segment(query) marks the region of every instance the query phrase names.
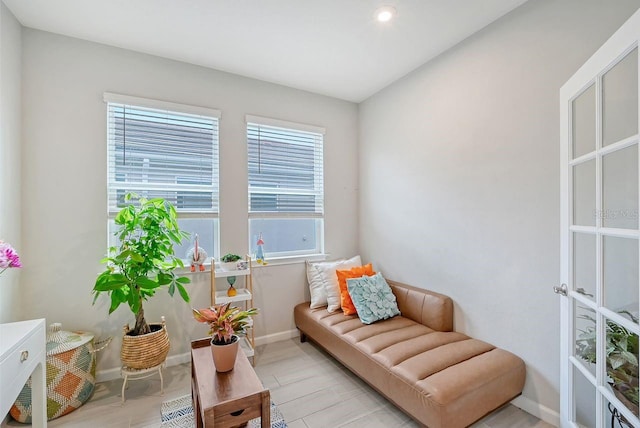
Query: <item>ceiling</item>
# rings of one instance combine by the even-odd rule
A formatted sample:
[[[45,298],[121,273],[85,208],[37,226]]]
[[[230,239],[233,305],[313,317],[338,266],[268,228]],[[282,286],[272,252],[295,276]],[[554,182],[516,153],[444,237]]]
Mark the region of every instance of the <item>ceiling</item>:
[[[527,0],[232,0],[2,0],[24,26],[160,56],[355,102],[360,102],[518,6]],[[374,18],[374,11],[381,5],[393,5],[398,14],[390,23],[378,23]]]

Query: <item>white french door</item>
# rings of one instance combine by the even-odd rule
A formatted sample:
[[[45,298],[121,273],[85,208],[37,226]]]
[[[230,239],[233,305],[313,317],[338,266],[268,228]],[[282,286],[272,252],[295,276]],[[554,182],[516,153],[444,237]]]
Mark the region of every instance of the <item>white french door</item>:
[[[638,41],[640,37],[640,11],[638,11],[584,64],[562,88],[560,93],[561,131],[561,277],[562,287],[554,287],[561,297],[561,427],[640,427],[638,416],[638,346],[640,301],[639,200],[639,110]]]

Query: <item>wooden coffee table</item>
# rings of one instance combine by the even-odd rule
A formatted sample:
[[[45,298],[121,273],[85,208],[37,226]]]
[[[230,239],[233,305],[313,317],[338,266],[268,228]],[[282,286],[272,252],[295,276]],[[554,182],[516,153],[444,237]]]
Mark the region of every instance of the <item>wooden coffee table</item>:
[[[220,373],[216,372],[210,347],[210,338],[196,340],[191,342],[191,360],[192,396],[195,420],[197,428],[206,427],[225,428],[245,425],[250,420],[261,416],[261,428],[270,428],[270,395],[269,390],[263,387],[252,366],[243,351],[239,349],[234,369],[226,373]]]

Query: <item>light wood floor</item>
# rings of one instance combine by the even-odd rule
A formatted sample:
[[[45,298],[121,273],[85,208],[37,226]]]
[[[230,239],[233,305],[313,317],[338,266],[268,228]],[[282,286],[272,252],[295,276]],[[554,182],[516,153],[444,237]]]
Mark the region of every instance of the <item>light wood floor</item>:
[[[256,351],[256,371],[265,386],[270,389],[272,399],[282,412],[290,428],[327,428],[331,427],[368,428],[417,427],[418,425],[358,378],[314,345],[310,343],[299,343],[297,338],[260,347]],[[121,379],[98,384],[92,397],[85,405],[70,414],[49,422],[49,427],[81,428],[90,427],[158,427],[160,423],[160,402],[190,393],[190,369],[188,364],[166,368],[164,372],[164,396],[159,395],[160,383],[157,376],[131,383],[125,394],[127,400],[123,406],[120,401]],[[511,405],[507,405],[474,424],[474,428],[544,428],[552,426]],[[9,426],[25,426],[12,421]]]

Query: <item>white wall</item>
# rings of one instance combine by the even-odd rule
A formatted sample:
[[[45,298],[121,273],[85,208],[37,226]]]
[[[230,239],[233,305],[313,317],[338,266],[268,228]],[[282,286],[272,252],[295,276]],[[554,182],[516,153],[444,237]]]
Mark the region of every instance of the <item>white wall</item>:
[[[91,307],[91,291],[106,247],[106,108],[102,98],[105,91],[220,109],[221,252],[246,253],[247,249],[247,198],[245,113],[325,127],[325,209],[326,251],[335,256],[353,255],[357,248],[357,108],[355,104],[174,61],[25,28],[23,32],[23,126],[25,168],[23,172],[23,257],[34,262],[22,271],[26,317],[46,316],[48,322],[63,322],[63,328],[89,330],[100,336],[115,335],[116,340],[98,361],[98,371],[118,367],[121,327],[133,319],[127,307],[121,307],[109,318],[105,299]],[[264,336],[294,329],[293,306],[305,300],[306,286],[303,264],[258,268],[255,275],[256,305],[263,311],[257,320],[256,336]],[[170,356],[189,352],[189,339],[205,336],[207,329],[192,319],[189,306],[178,298],[171,300],[164,290],[145,306],[146,319],[157,321],[162,314],[167,316],[172,345]],[[209,304],[209,277],[201,275],[190,288],[193,307],[203,307]]]
[[[21,109],[21,26],[8,8],[0,0],[0,239],[8,242],[23,256],[21,241]],[[22,313],[22,303],[19,285],[20,269],[9,269],[0,276],[0,323],[20,320]],[[22,259],[23,263],[29,263],[28,259]]]
[[[559,303],[551,288],[559,282],[559,88],[597,48],[640,6],[639,0],[609,2],[600,0],[532,0],[422,67],[360,104],[360,244],[364,259],[372,261],[387,277],[448,294],[455,302],[455,329],[510,350],[527,362],[527,380],[521,404],[552,420],[559,406]]]

